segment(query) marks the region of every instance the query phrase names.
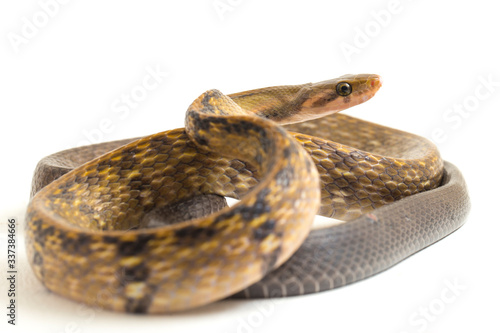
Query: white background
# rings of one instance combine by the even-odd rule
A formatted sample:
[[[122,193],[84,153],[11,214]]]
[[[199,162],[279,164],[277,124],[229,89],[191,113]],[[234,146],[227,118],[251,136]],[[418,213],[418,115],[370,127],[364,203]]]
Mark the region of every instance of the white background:
[[[2,332],[106,332],[117,329],[126,332],[155,328],[170,332],[450,332],[498,332],[499,296],[498,276],[499,231],[498,178],[494,177],[499,165],[500,59],[498,10],[492,1],[389,1],[269,1],[259,0],[147,1],[72,1],[54,6],[55,0],[3,2],[0,6],[0,103],[1,117],[0,258],[0,325]],[[49,294],[38,282],[27,265],[23,248],[19,249],[18,319],[16,328],[6,324],[6,220],[14,216],[19,222],[19,242],[22,247],[22,226],[33,170],[38,160],[48,154],[80,144],[87,140],[103,141],[144,135],[183,126],[184,112],[191,101],[207,89],[215,88],[228,93],[266,86],[320,81],[345,74],[363,72],[382,74],[384,85],[377,96],[364,105],[351,109],[348,114],[432,138],[440,130],[438,145],[444,158],[459,166],[468,182],[473,208],[465,226],[449,237],[377,276],[341,289],[308,296],[272,301],[225,301],[183,314],[156,316],[137,316],[82,308],[79,304]],[[152,69],[162,72],[157,85],[132,107],[124,107],[122,96],[140,92],[143,80]],[[456,291],[450,290],[449,284],[457,284]],[[428,318],[420,314],[430,308]]]

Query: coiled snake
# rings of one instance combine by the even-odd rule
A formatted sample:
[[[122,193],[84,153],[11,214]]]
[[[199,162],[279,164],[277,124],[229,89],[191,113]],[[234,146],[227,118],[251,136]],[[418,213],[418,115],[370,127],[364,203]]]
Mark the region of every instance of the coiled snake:
[[[378,75],[347,75],[339,78],[314,84],[264,88],[226,96],[216,90],[207,91],[192,103],[186,114],[186,127],[144,137],[71,149],[46,157],[38,164],[33,181],[32,196],[27,213],[26,232],[28,257],[35,274],[46,287],[56,293],[87,304],[117,311],[159,313],[179,311],[203,305],[227,297],[273,297],[297,295],[332,289],[368,277],[389,267],[454,231],[462,225],[470,207],[465,181],[453,165],[442,161],[436,147],[426,139],[411,134],[335,113],[370,99],[382,84]],[[348,222],[308,232],[316,213]],[[223,196],[241,200],[230,207],[225,207]]]

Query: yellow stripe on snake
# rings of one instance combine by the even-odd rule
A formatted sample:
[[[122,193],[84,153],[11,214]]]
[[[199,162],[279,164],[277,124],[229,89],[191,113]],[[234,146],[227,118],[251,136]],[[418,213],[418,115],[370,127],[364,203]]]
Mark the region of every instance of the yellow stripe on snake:
[[[327,290],[360,280],[384,270],[457,229],[463,224],[470,205],[465,183],[459,171],[452,165],[442,160],[436,147],[425,138],[336,113],[369,100],[382,85],[378,75],[347,75],[336,79],[313,84],[264,88],[225,96],[217,90],[207,91],[193,102],[186,113],[186,127],[167,131],[142,138],[117,141],[67,150],[45,158],[37,165],[26,221],[27,256],[37,277],[51,291],[79,302],[116,311],[148,313],[168,313],[197,307],[228,297],[283,297]],[[309,231],[316,213],[348,222]],[[240,200],[227,208],[223,196]]]

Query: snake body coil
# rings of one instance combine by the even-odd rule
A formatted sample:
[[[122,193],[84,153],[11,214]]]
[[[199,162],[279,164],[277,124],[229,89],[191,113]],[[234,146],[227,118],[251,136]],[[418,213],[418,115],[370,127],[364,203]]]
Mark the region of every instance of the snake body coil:
[[[125,140],[72,149],[49,156],[39,163],[33,180],[32,197],[27,214],[27,241],[28,257],[35,273],[48,289],[75,300],[117,311],[159,313],[189,309],[227,297],[271,297],[297,295],[326,290],[359,280],[385,269],[456,230],[464,221],[469,209],[468,195],[459,171],[450,164],[443,164],[436,147],[421,137],[334,113],[367,100],[380,88],[380,81],[377,75],[356,75],[313,84],[265,88],[226,96],[215,90],[208,91],[193,102],[186,114],[186,128],[167,131],[143,138]],[[342,224],[308,232],[317,210],[322,215],[348,220]],[[241,199],[233,207],[213,208],[212,195]],[[159,218],[169,218],[177,210],[185,221],[176,223],[172,221],[155,222]],[[186,201],[191,203],[200,213],[186,212]],[[287,124],[286,130],[274,123]]]

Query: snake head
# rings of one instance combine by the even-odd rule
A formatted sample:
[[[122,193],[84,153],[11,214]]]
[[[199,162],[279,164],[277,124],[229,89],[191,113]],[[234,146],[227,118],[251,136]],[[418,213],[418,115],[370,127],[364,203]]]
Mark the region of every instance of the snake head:
[[[372,98],[382,85],[382,81],[379,75],[373,74],[362,74],[352,75],[348,74],[338,78],[311,84],[303,87],[297,96],[302,96],[301,106],[301,110],[294,119],[290,119],[289,123],[297,122],[314,119],[338,112],[362,103]]]

